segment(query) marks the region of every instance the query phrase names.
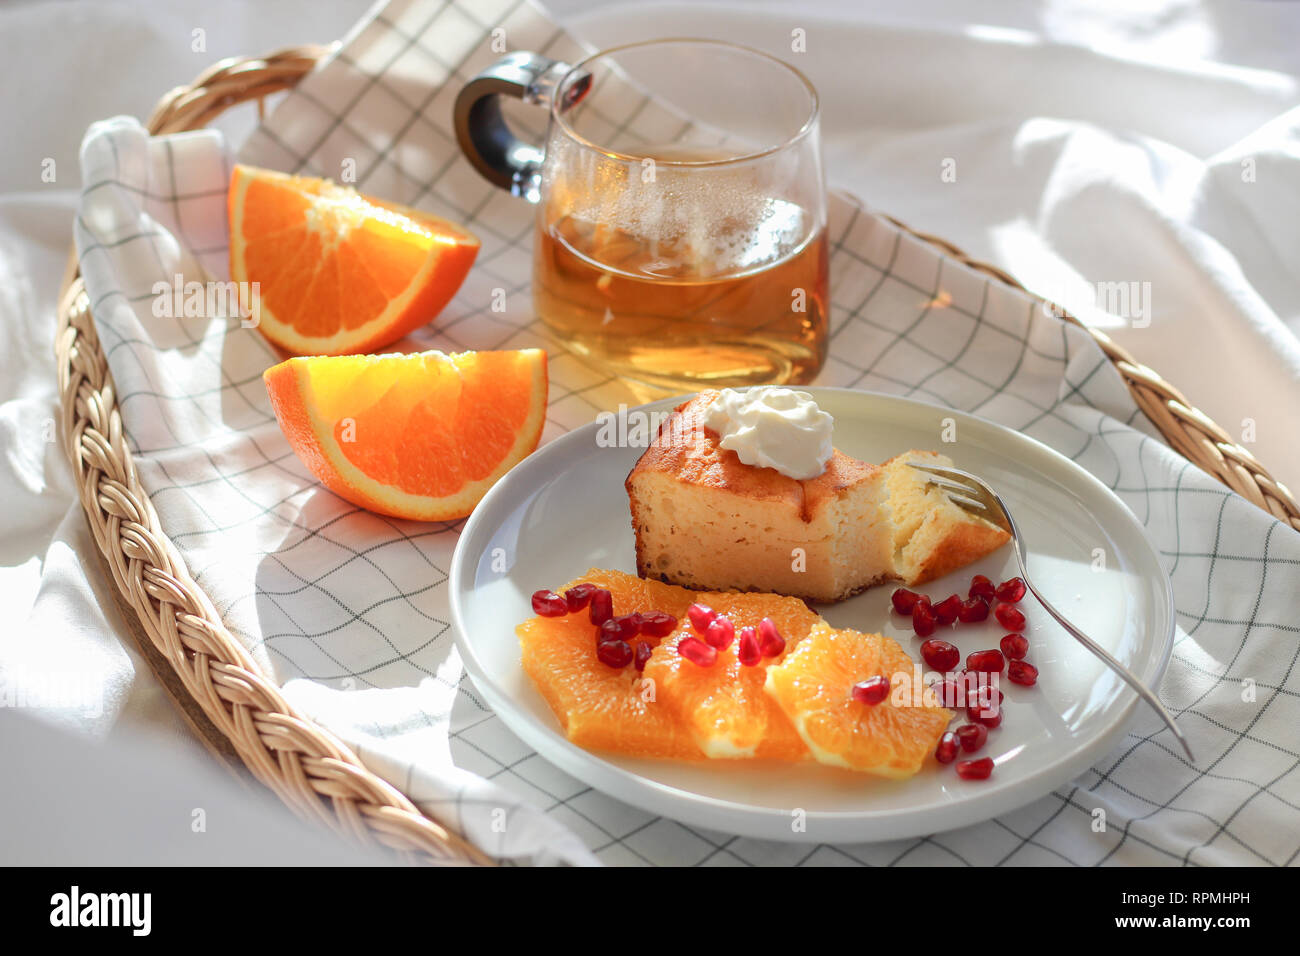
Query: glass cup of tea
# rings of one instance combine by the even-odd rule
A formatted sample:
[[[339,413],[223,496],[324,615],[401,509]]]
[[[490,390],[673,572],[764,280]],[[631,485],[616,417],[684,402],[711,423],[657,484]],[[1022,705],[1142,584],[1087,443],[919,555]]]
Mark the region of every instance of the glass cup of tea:
[[[636,42],[592,55],[571,65],[531,52],[510,53],[468,83],[457,97],[454,120],[460,146],[482,176],[537,206],[532,284],[534,308],[544,325],[571,350],[627,378],[671,389],[809,382],[825,361],[829,305],[826,202],[816,90],[801,72],[773,56],[734,44],[697,38]],[[501,97],[512,97],[549,111],[544,143],[536,146],[515,136],[503,115]]]

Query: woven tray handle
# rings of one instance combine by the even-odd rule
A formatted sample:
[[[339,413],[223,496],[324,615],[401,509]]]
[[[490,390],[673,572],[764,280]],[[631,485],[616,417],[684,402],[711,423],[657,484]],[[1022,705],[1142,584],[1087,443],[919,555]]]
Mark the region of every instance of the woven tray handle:
[[[413,862],[491,864],[490,858],[420,811],[403,794],[366,768],[347,746],[291,706],[228,630],[167,536],[139,479],[127,444],[115,390],[73,256],[59,301],[56,347],[61,405],[61,438],[76,473],[83,509],[115,584],[155,650],[172,668],[164,683],[178,679],[189,699],[186,709],[199,732],[221,734],[217,749],[235,753],[252,775],[280,796],[296,813],[361,842],[389,847]],[[293,86],[329,49],[299,46],[260,58],[229,58],[204,71],[191,86],[176,88],[164,96],[146,124],[154,135],[201,127],[234,104],[262,98]]]
[[[237,754],[247,769],[300,815],[359,840],[392,848],[415,862],[490,864],[489,858],[416,808],[403,794],[365,768],[348,747],[292,708],[228,631],[166,534],[138,477],[128,448],[112,381],[73,255],[59,299],[56,347],[61,405],[61,439],[74,468],[84,511],[115,583],[155,651],[172,669],[166,678],[181,685],[199,725],[222,738],[220,750]],[[1300,530],[1300,505],[1253,456],[1171,385],[1108,338],[1058,309],[1056,313],[1090,333],[1114,364],[1137,403],[1172,447],[1225,485]],[[192,84],[172,89],[160,101],[145,125],[155,135],[203,127],[233,105],[256,100],[260,115],[265,97],[292,87],[333,48],[303,45],[263,56],[225,59],[201,73]],[[900,229],[940,248],[950,257],[1031,295],[1019,282],[999,268],[970,258],[946,240],[916,231],[891,218]]]

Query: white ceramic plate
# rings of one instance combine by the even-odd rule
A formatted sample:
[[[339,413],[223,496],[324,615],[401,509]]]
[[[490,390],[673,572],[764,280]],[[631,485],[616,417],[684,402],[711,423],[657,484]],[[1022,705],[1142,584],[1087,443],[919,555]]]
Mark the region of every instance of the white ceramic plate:
[[[572,744],[522,668],[514,626],[531,615],[530,595],[539,588],[554,587],[596,566],[635,572],[633,535],[623,481],[644,448],[605,446],[595,422],[553,441],[518,466],[493,488],[471,516],[458,543],[450,573],[451,612],[461,657],[478,690],[511,729],[549,761],[593,787],[654,813],[715,830],[771,839],[829,843],[897,839],[955,828],[1002,814],[1042,796],[1079,774],[1115,745],[1137,704],[1137,696],[1073,640],[1027,597],[1029,659],[1041,669],[1037,687],[1023,688],[1004,681],[1004,725],[990,733],[985,754],[995,757],[996,769],[988,781],[963,782],[950,767],[928,766],[909,781],[894,782],[818,765],[767,764],[754,761],[682,763],[588,752]],[[874,463],[911,448],[943,450],[962,468],[979,474],[1001,493],[1018,521],[1030,554],[1032,576],[1051,601],[1151,685],[1159,681],[1171,651],[1174,619],[1171,587],[1138,521],[1109,489],[1071,461],[1032,439],[993,423],[926,403],[847,389],[810,388],[821,407],[835,416],[834,444],[846,453]],[[888,585],[820,610],[832,624],[891,635],[916,658],[919,644],[907,621],[891,612]],[[1017,574],[1009,545],[983,560],[921,589],[937,599],[967,590],[971,575],[982,572],[997,582]],[[1004,630],[991,618],[981,625],[959,625],[944,635],[964,653],[996,646]],[[942,421],[954,419],[958,442],[941,443]],[[645,405],[644,410],[668,410],[681,399]]]

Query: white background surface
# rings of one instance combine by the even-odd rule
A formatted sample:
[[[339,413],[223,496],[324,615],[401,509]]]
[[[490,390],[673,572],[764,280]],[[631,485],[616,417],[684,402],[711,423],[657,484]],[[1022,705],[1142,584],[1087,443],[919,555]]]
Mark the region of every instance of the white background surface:
[[[653,35],[711,33],[779,51],[795,26],[808,30],[809,50],[799,62],[823,91],[829,175],[881,209],[1007,267],[1033,288],[1053,296],[1071,274],[1095,281],[1152,281],[1153,322],[1149,329],[1117,329],[1115,335],[1235,435],[1245,417],[1257,421],[1256,454],[1284,481],[1300,486],[1300,453],[1292,440],[1300,362],[1293,333],[1300,325],[1300,283],[1294,270],[1300,239],[1300,7],[1276,3],[957,3],[750,3],[776,20],[658,3],[649,16],[579,0],[551,4],[558,18],[599,44]],[[179,747],[188,734],[142,663],[118,642],[116,611],[102,583],[81,576],[79,566],[95,566],[68,467],[50,437],[56,395],[52,351],[54,300],[70,244],[79,139],[90,121],[117,113],[147,114],[160,93],[221,57],[337,38],[363,12],[364,2],[11,3],[0,9],[0,84],[6,145],[0,153],[0,595],[5,611],[0,666],[9,671],[77,666],[103,674],[114,691],[99,717],[56,711],[51,718],[108,739],[143,725],[170,734]],[[1240,188],[1240,159],[1258,156],[1256,183]],[[938,189],[939,162],[956,159],[958,181]],[[56,182],[41,182],[42,162],[55,160]],[[205,29],[206,50],[192,50],[195,28]],[[30,827],[25,835],[38,847],[50,835]]]

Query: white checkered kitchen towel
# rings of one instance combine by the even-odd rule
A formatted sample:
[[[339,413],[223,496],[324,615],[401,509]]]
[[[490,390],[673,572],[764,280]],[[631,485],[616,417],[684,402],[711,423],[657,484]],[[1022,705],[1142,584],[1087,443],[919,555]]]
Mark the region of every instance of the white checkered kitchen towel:
[[[961,863],[1292,863],[1300,852],[1300,689],[1296,586],[1300,536],[1216,483],[1162,444],[1090,337],[899,231],[846,195],[832,197],[832,355],[818,382],[917,396],[999,421],[1053,446],[1110,485],[1145,524],[1174,582],[1180,632],[1162,692],[1202,761],[1192,766],[1147,710],[1119,746],[1082,777],[1020,812],[957,831],[887,844],[820,846],[768,843],[685,827],[621,804],[554,768],[520,743],[482,703],[462,670],[450,633],[444,580],[461,523],[408,524],[362,511],[317,486],[279,434],[260,377],[274,353],[230,315],[157,315],[155,283],[226,275],[225,189],[231,162],[218,133],[200,132],[150,140],[134,121],[119,119],[92,126],[83,145],[83,193],[75,229],[80,262],[139,468],[164,525],[231,628],[294,703],[350,743],[372,769],[503,861],[672,864]],[[242,149],[243,160],[284,170],[337,177],[344,159],[356,163],[357,188],[464,222],[483,240],[476,266],[452,305],[412,343],[447,350],[544,347],[551,353],[547,441],[634,396],[551,341],[533,319],[529,294],[531,209],[477,177],[449,134],[450,107],[459,85],[496,58],[491,30],[503,25],[509,46],[571,60],[582,48],[527,0],[393,0],[352,31],[340,50],[291,92]],[[505,313],[489,308],[495,288],[508,290]],[[1089,826],[1099,806],[1111,823],[1101,835]],[[508,808],[510,826],[493,827],[495,809]]]

